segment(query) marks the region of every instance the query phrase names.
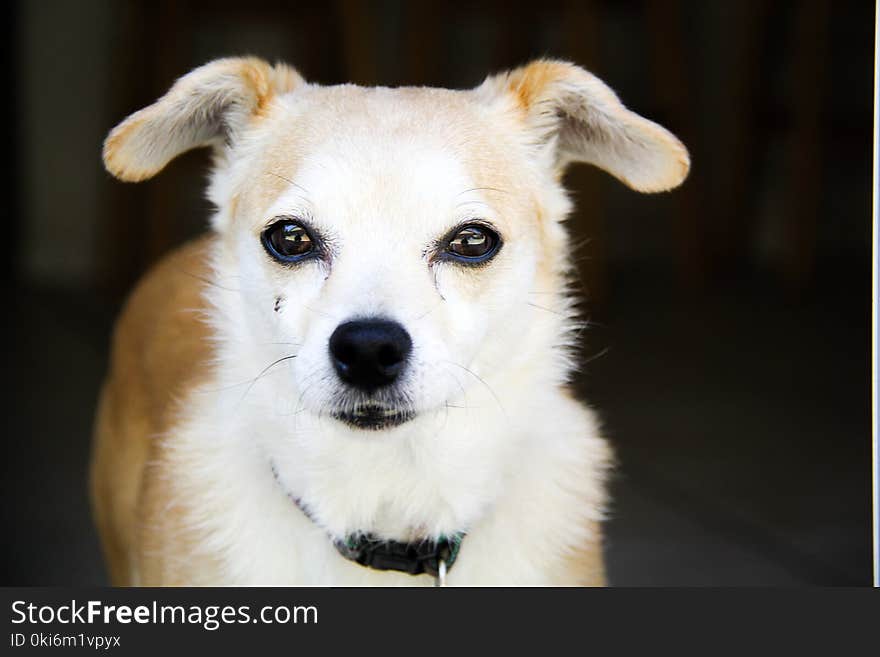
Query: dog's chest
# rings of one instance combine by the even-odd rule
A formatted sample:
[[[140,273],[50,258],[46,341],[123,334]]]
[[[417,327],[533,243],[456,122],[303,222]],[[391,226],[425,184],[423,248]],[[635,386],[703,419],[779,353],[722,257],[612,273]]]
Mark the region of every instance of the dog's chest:
[[[554,413],[560,425],[543,424],[550,432],[512,450],[485,451],[480,460],[457,458],[446,449],[447,462],[422,458],[423,470],[410,464],[384,472],[351,442],[328,446],[335,459],[357,464],[337,471],[311,452],[285,457],[284,444],[260,437],[275,434],[256,430],[260,423],[243,413],[235,422],[219,421],[216,407],[199,409],[176,432],[167,468],[176,501],[189,509],[178,530],[198,534],[193,543],[209,559],[189,554],[191,582],[209,584],[369,586],[434,585],[433,576],[373,570],[348,560],[338,552],[326,528],[335,523],[336,537],[359,526],[369,533],[381,527],[402,538],[407,528],[430,527],[467,532],[447,580],[450,585],[552,584],[566,577],[558,570],[565,554],[591,538],[583,528],[601,518],[604,499],[603,473],[606,449],[581,409],[562,402]],[[303,491],[308,505],[319,508],[321,523],[309,517],[295,501]],[[279,475],[273,472],[273,459],[277,459]]]
[[[252,522],[239,524],[239,530],[225,546],[224,573],[216,573],[216,581],[232,580],[236,584],[271,584],[331,586],[434,586],[437,582],[433,576],[425,574],[415,576],[400,572],[375,570],[358,564],[343,557],[326,531],[309,519],[294,504],[267,500],[264,513],[252,516]],[[553,579],[541,559],[534,559],[534,555],[542,554],[552,562],[553,550],[547,550],[546,537],[536,526],[533,534],[522,531],[523,526],[535,525],[535,519],[512,517],[501,508],[473,528],[463,539],[458,557],[446,576],[448,585],[551,584]]]

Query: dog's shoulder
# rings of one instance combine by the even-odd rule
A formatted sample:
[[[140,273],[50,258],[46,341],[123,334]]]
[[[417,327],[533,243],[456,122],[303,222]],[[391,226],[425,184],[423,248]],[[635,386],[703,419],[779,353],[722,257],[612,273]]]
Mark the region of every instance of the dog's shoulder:
[[[143,492],[145,465],[156,458],[156,437],[165,434],[177,419],[177,402],[186,396],[187,391],[208,378],[213,357],[210,326],[205,321],[207,304],[203,293],[211,278],[207,256],[213,243],[214,237],[202,237],[175,250],[151,269],[129,297],[115,327],[109,371],[102,390],[96,421],[91,477],[92,494],[97,523],[102,534],[113,584],[131,584],[134,570],[132,559],[139,519],[137,511]]]
[[[555,564],[554,573],[556,582],[563,585],[588,586],[604,586],[607,582],[604,568],[602,520],[606,517],[607,497],[607,481],[615,463],[615,456],[609,443],[603,438],[599,419],[594,411],[586,406],[572,387],[564,387],[558,390],[558,406],[554,415],[558,420],[552,430],[562,433],[565,427],[575,428],[581,435],[576,442],[578,456],[570,460],[575,468],[566,474],[574,479],[562,480],[574,492],[578,507],[576,526],[571,528],[571,534],[579,539],[569,545],[560,564]]]
[[[180,247],[165,257],[146,274],[132,293],[117,323],[114,335],[112,373],[116,384],[141,388],[150,397],[153,411],[164,409],[170,399],[180,395],[198,379],[204,378],[205,371],[212,359],[211,329],[206,321],[207,304],[203,293],[211,278],[208,255],[215,240],[214,236],[203,236]],[[137,377],[138,381],[127,380]]]

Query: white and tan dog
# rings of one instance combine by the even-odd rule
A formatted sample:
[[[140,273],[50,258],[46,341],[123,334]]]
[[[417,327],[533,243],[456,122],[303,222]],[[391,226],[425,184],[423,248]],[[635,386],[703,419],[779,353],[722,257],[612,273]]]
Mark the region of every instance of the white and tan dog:
[[[449,585],[593,585],[604,583],[600,535],[609,452],[592,413],[566,391],[578,326],[568,288],[570,243],[562,222],[571,206],[559,180],[568,162],[587,162],[601,167],[640,192],[657,192],[679,186],[690,168],[686,148],[665,129],[627,110],[600,80],[568,62],[542,61],[488,79],[475,89],[325,87],[305,82],[292,68],[247,58],[216,60],[182,77],[164,97],[120,123],[104,144],[107,170],[124,181],[147,180],[185,150],[212,145],[217,156],[208,194],[216,207],[211,234],[173,253],[140,283],[117,324],[111,365],[98,412],[92,472],[93,505],[113,584],[431,585],[443,569]]]

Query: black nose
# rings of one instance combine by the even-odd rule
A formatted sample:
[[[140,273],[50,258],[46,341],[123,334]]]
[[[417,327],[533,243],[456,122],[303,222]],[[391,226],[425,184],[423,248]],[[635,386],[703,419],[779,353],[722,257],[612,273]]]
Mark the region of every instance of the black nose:
[[[330,337],[329,346],[331,358],[336,371],[342,380],[363,391],[370,392],[394,382],[403,370],[408,356],[412,348],[412,341],[406,330],[396,322],[378,319],[345,322],[338,326]]]

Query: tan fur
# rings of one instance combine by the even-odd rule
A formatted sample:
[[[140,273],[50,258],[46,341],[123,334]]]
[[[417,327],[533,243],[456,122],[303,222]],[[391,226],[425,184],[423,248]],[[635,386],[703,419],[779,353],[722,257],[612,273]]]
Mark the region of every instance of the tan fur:
[[[552,60],[539,60],[486,81],[490,86],[503,89],[511,96],[526,122],[549,134],[560,135],[560,173],[569,162],[587,162],[604,169],[636,191],[649,193],[665,191],[679,186],[687,177],[690,167],[690,155],[678,139],[664,128],[628,110],[613,92],[592,74],[568,62]],[[641,159],[654,161],[649,172],[644,172],[634,165]],[[594,141],[611,143],[611,149],[595,149],[588,145]],[[578,129],[565,129],[567,124]]]
[[[204,257],[213,242],[213,238],[203,238],[184,246],[168,256],[149,273],[131,295],[115,328],[109,373],[102,391],[97,418],[91,474],[91,488],[94,513],[113,585],[130,585],[133,569],[132,556],[139,553],[138,531],[146,515],[153,515],[158,502],[155,488],[154,478],[145,476],[146,464],[158,458],[156,438],[173,425],[177,412],[176,401],[192,387],[207,377],[212,356],[208,328],[203,321],[204,301],[201,293],[208,275]]]
[[[239,103],[237,116],[230,116],[231,112],[226,112],[225,129],[241,128],[234,123],[246,123],[264,116],[268,104],[276,94],[287,92],[304,81],[294,69],[282,64],[273,67],[257,57],[223,59],[211,62],[177,82],[168,93],[153,104],[135,113],[115,128],[106,139],[103,151],[104,165],[115,177],[128,182],[138,182],[154,176],[174,157],[187,150],[207,145],[219,137],[219,133],[201,134],[187,123],[193,110],[192,106],[201,95],[213,98],[207,109],[216,112],[225,111],[230,102]],[[230,93],[228,81],[235,81],[234,93]],[[198,108],[198,112],[206,112],[206,108]],[[151,157],[144,157],[145,151],[150,153]]]
[[[590,526],[590,531],[596,538],[585,543],[565,558],[559,571],[561,584],[572,586],[601,587],[607,585],[602,548],[602,538],[601,525],[597,522],[592,522]]]
[[[515,70],[508,77],[508,89],[515,97],[520,107],[527,111],[531,109],[535,102],[539,101],[542,95],[546,93],[549,85],[570,73],[571,66],[557,61],[542,60]]]

